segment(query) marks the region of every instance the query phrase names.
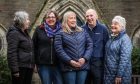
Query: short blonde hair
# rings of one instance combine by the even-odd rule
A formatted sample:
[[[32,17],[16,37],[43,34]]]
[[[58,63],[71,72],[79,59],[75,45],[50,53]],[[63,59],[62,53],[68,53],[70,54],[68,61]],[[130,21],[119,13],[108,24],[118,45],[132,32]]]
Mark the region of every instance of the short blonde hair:
[[[70,34],[72,31],[70,27],[68,25],[68,18],[71,14],[75,14],[76,17],[76,14],[74,12],[70,11],[66,12],[63,16],[63,18],[62,25],[63,31]],[[81,32],[82,31],[82,27],[81,29],[76,23],[76,31]]]

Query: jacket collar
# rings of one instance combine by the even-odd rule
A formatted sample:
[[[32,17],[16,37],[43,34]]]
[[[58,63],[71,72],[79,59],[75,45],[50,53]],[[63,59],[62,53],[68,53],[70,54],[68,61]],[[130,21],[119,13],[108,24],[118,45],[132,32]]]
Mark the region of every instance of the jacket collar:
[[[100,23],[97,19],[96,22],[96,26],[93,28],[92,29],[98,28],[97,27]],[[87,21],[86,23],[83,27],[85,26],[86,28],[91,30],[91,28],[89,28]]]
[[[21,28],[15,25],[13,25],[11,31],[14,30],[16,30],[23,34],[23,35],[28,36],[29,36],[28,31],[29,30],[24,30],[24,33],[21,29]]]
[[[117,39],[121,38],[125,33],[126,35],[126,31],[124,30],[122,30],[118,35],[114,36],[111,34],[110,38],[111,36],[111,39]]]

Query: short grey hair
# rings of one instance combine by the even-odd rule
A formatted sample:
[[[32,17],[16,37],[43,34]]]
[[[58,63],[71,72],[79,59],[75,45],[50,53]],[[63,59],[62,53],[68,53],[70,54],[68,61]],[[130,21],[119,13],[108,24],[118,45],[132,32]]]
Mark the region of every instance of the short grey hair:
[[[26,19],[29,18],[29,14],[25,11],[19,11],[15,12],[15,16],[14,19],[15,24],[20,25],[20,26],[23,25]]]
[[[122,25],[122,29],[125,29],[126,27],[126,21],[124,17],[120,16],[115,16],[112,21],[113,22],[117,22],[121,27]]]

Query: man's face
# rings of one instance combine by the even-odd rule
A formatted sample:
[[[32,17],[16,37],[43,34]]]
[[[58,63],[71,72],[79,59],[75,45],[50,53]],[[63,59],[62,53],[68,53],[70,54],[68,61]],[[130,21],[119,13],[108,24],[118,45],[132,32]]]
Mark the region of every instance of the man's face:
[[[86,13],[86,19],[88,24],[91,25],[96,25],[97,16],[95,11],[91,10],[88,10]]]

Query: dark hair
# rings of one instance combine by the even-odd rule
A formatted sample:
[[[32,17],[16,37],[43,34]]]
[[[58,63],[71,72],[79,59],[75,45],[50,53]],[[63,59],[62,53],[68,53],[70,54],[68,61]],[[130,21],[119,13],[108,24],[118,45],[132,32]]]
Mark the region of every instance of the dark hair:
[[[48,11],[47,11],[43,19],[43,23],[51,12],[52,13],[55,15],[56,19],[57,22],[59,19],[58,13],[56,11],[50,10]]]

